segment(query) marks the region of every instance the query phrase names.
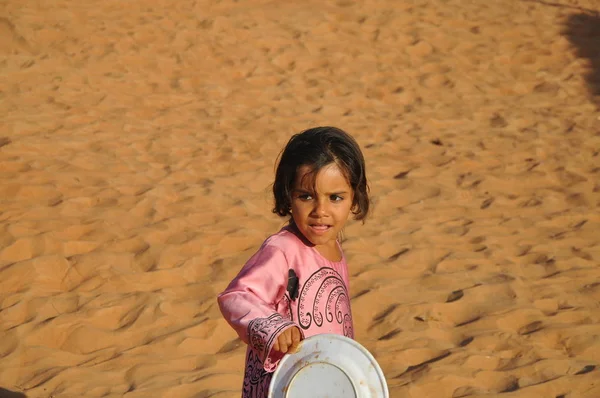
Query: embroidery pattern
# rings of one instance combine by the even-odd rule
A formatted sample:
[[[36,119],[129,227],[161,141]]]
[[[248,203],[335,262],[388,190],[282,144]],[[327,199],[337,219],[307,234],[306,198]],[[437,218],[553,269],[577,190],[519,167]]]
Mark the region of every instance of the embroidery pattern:
[[[279,334],[279,332],[290,324],[290,321],[286,320],[280,314],[276,313],[266,318],[257,318],[251,321],[248,326],[248,333],[250,346],[257,352],[260,358],[266,358],[269,350],[275,337]]]
[[[276,335],[278,335],[280,330],[286,327],[289,323],[279,314],[274,314],[267,318],[257,318],[251,321],[248,325],[248,339],[252,348],[258,353],[260,358],[266,358],[268,350]]]
[[[352,338],[354,337],[352,324],[352,320],[350,308],[349,295],[341,275],[331,268],[327,267],[323,267],[311,275],[302,288],[300,295],[298,307],[298,322],[303,329],[308,329],[313,323],[319,327],[323,326],[324,318],[323,313],[325,313],[325,319],[329,322],[336,322],[343,325],[345,336]],[[312,305],[308,302],[312,299],[314,300]]]
[[[260,359],[252,349],[248,349],[245,374],[244,379],[242,398],[262,398],[267,396],[269,385],[272,377],[272,373],[268,373],[264,369]]]

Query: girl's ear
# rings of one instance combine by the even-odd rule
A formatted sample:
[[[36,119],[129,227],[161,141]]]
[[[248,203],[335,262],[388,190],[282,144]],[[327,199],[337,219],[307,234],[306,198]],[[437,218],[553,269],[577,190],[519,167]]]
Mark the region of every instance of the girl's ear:
[[[354,196],[353,201],[353,203],[350,210],[351,210],[352,214],[356,215],[360,213],[360,207],[358,202]]]

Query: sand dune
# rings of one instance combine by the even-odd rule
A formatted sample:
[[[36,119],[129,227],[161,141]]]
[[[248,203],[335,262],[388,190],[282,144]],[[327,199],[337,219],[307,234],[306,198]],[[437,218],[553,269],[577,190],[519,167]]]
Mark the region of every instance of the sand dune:
[[[0,397],[238,397],[242,375],[244,346],[221,318],[214,299],[266,236],[276,231],[284,222],[271,214],[270,186],[275,158],[290,134],[315,125],[338,125],[353,134],[365,150],[375,210],[365,225],[352,221],[346,229],[344,246],[350,265],[356,338],[375,355],[387,376],[392,397],[505,397],[600,398],[600,139],[598,30],[600,6],[593,0],[522,1],[516,0],[479,2],[452,0],[290,2],[211,0],[103,2],[57,0],[41,2],[6,1],[0,16],[0,271]]]

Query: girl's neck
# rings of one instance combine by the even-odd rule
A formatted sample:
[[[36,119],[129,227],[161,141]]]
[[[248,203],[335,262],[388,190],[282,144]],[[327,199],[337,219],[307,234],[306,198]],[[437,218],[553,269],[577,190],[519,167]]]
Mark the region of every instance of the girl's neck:
[[[322,256],[329,261],[334,262],[340,262],[343,258],[341,250],[337,244],[337,242],[332,242],[334,243],[333,247],[329,246],[322,245],[318,246],[314,246],[315,250]]]

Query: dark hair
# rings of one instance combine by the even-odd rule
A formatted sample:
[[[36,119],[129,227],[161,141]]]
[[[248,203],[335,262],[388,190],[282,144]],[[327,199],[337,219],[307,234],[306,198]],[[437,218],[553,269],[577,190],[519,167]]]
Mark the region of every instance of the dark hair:
[[[275,175],[273,190],[275,205],[272,211],[282,217],[291,215],[291,209],[292,191],[298,169],[302,166],[309,166],[311,170],[310,174],[315,178],[318,171],[328,164],[335,163],[344,174],[354,193],[352,207],[352,212],[356,220],[364,220],[368,214],[370,202],[368,194],[369,189],[366,176],[365,163],[363,155],[356,141],[347,133],[340,129],[333,127],[316,127],[292,136],[280,155]]]

